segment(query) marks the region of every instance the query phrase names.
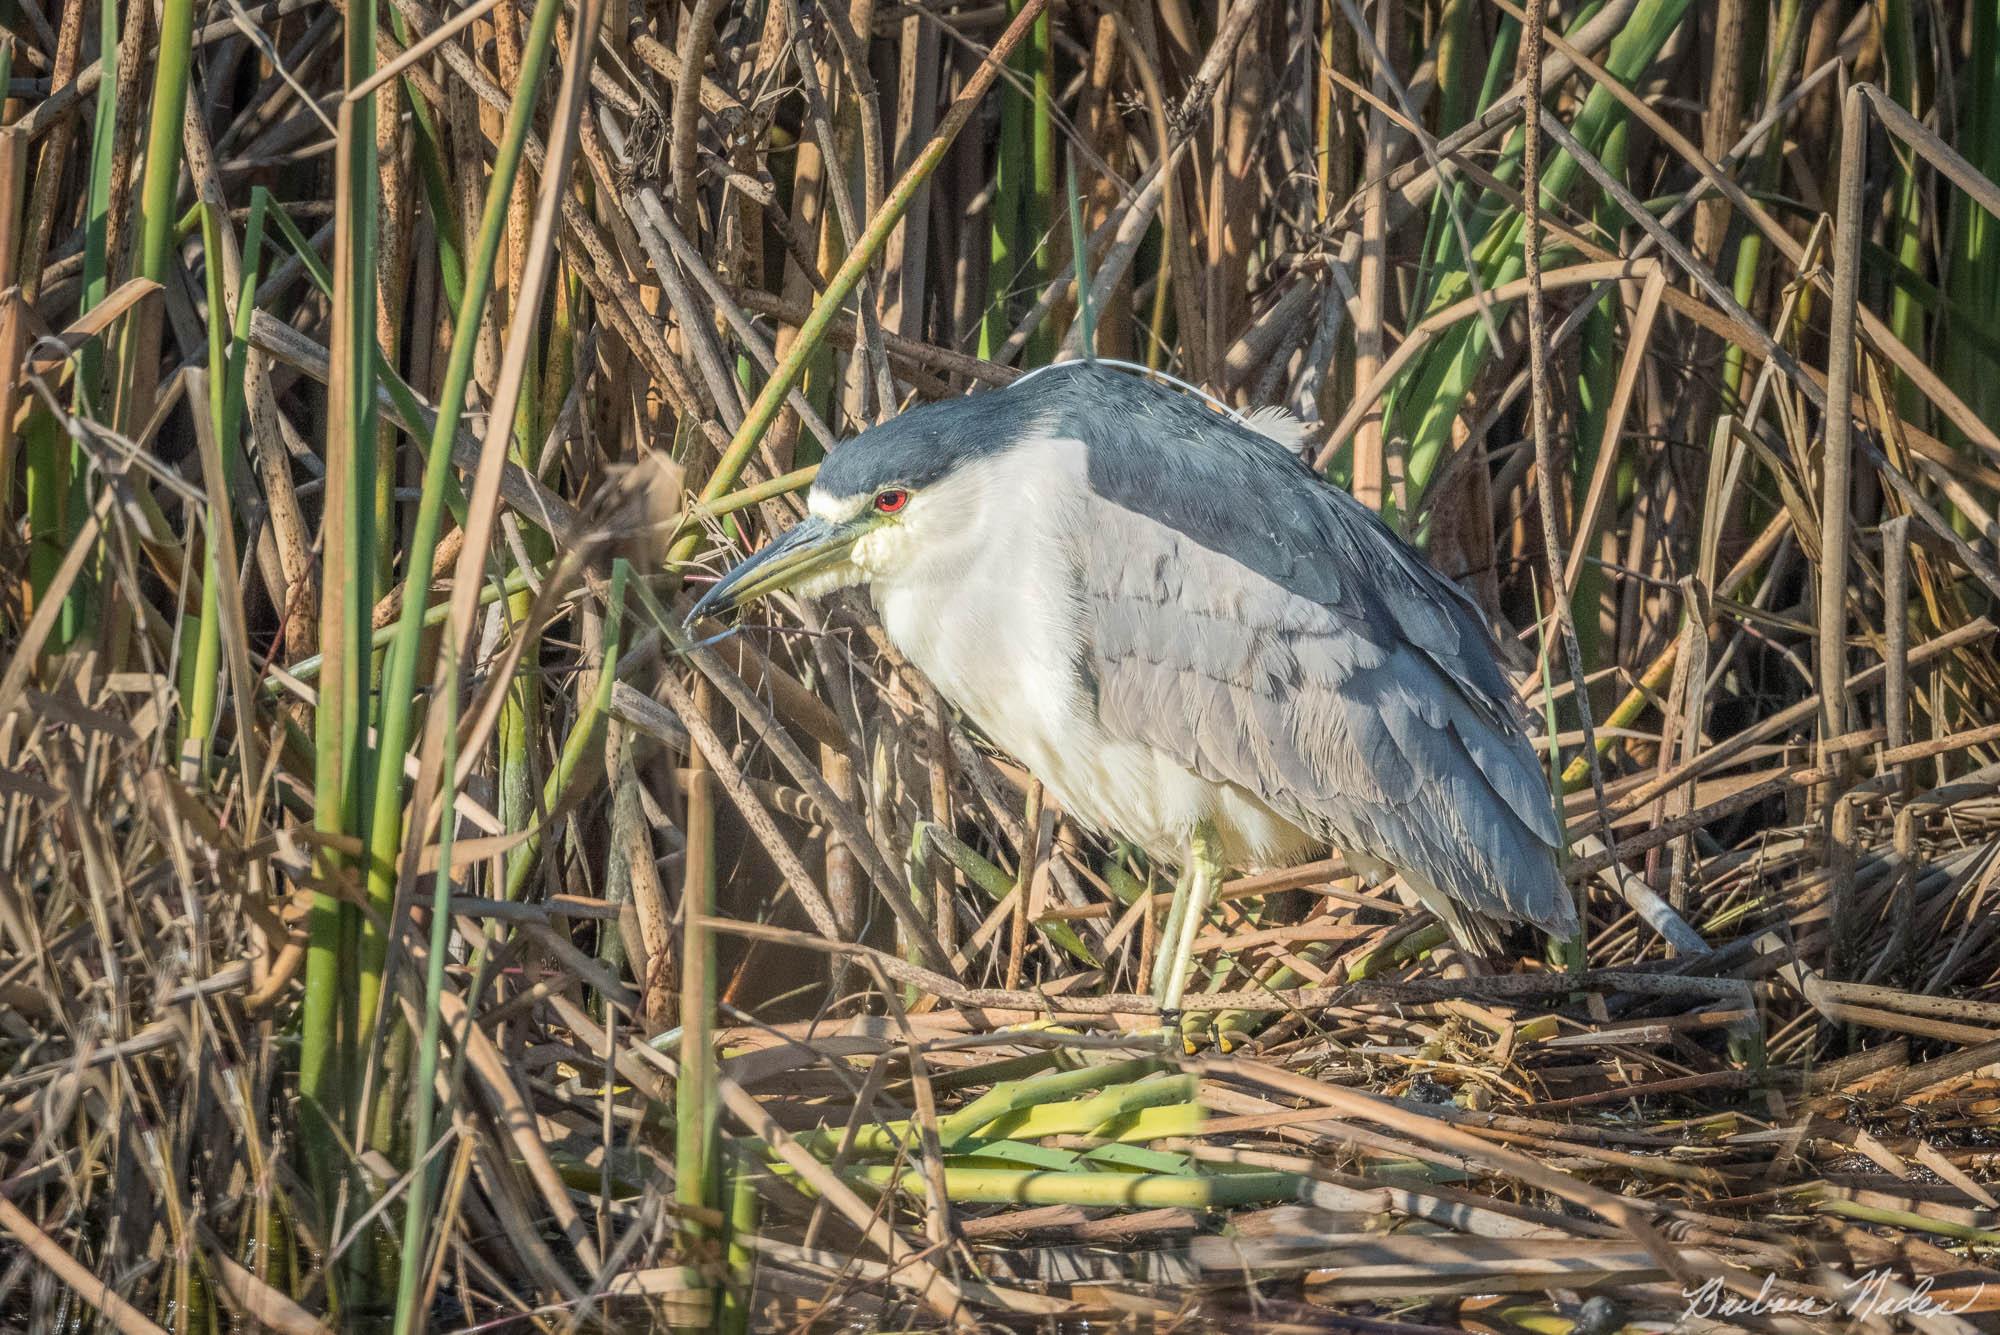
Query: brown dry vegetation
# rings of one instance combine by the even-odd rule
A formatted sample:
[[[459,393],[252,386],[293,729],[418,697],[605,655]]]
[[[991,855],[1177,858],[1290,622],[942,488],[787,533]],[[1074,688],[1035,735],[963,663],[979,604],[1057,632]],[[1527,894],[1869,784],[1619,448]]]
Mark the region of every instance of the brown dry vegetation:
[[[2000,491],[2000,8],[1980,0],[1497,0],[662,0],[133,3],[9,0],[0,17],[0,1326],[51,1330],[1065,1327],[1068,1320],[1379,1331],[1662,1329],[1691,1290],[1791,1300],[1790,1312],[1713,1313],[1717,1328],[1826,1330],[1865,1280],[1875,1328],[2000,1329],[2000,671],[1992,652]],[[1451,977],[1426,921],[1332,861],[1231,883],[1198,945],[1203,1012],[1165,1042],[1143,984],[1164,899],[1162,871],[1070,824],[901,665],[859,603],[778,609],[738,636],[691,647],[678,624],[689,589],[792,517],[825,447],[911,402],[971,392],[1092,348],[1300,418],[1319,465],[1389,516],[1516,636],[1525,698],[1547,719],[1589,929],[1567,962],[1524,953],[1497,976]]]

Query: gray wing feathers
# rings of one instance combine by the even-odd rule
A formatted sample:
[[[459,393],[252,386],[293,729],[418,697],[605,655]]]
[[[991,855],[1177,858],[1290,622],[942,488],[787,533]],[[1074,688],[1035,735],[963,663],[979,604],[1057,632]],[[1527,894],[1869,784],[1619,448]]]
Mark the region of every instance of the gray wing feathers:
[[[1450,586],[1409,553],[1355,546],[1357,534],[1330,508],[1317,536],[1325,542],[1308,598],[1150,517],[1102,501],[1079,539],[1078,569],[1095,639],[1090,651],[1101,724],[1113,735],[1157,746],[1203,777],[1243,787],[1287,818],[1339,845],[1380,859],[1480,914],[1530,921],[1559,933],[1573,929],[1573,913],[1551,851],[1559,836],[1539,764],[1514,722],[1516,707],[1483,639],[1485,632]]]

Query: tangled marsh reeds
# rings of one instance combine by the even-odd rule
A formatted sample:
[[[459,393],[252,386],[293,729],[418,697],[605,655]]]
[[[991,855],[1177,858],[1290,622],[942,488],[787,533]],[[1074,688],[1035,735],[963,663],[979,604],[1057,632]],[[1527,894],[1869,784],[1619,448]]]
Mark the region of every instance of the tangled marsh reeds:
[[[34,1331],[1245,1326],[1360,1330],[2000,1328],[2000,529],[2000,10],[1986,0],[653,0],[387,0],[8,0],[0,15],[0,1325]],[[1587,930],[1565,950],[1457,977],[1428,921],[1333,859],[1228,883],[1197,942],[1200,1015],[1167,1035],[1145,990],[1168,873],[1074,824],[900,663],[861,603],[787,604],[727,638],[692,639],[680,617],[708,576],[791,521],[825,451],[897,410],[1091,353],[1162,370],[1238,406],[1289,409],[1312,458],[1464,583],[1510,641],[1567,819]]]

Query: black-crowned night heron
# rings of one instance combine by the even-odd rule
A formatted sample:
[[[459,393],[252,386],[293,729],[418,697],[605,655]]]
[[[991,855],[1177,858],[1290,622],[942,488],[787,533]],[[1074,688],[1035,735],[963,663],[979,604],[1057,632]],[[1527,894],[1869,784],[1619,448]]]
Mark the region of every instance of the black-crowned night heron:
[[[1560,938],[1574,934],[1577,920],[1554,857],[1560,834],[1546,782],[1483,619],[1468,598],[1349,495],[1324,481],[1270,435],[1170,388],[1090,362],[1048,367],[1005,389],[916,408],[847,441],[825,459],[809,495],[809,517],[739,565],[701,599],[694,613],[730,608],[784,587],[809,595],[866,584],[888,636],[949,701],[1035,774],[1071,817],[1183,867],[1151,983],[1165,1010],[1179,1008],[1195,940],[1225,870],[1284,866],[1330,844],[1367,872],[1394,872],[1470,948],[1487,939],[1489,920],[1527,921]]]

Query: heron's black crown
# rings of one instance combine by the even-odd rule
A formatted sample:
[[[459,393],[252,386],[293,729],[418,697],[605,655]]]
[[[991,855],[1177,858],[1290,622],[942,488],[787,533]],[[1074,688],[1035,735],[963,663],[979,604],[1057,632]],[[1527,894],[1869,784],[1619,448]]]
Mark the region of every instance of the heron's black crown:
[[[1143,377],[1092,362],[1080,361],[1051,366],[1007,388],[919,406],[865,431],[837,447],[822,465],[815,486],[825,494],[842,498],[873,493],[891,485],[922,489],[966,464],[999,455],[1034,438],[1062,437],[1090,443],[1101,471],[1112,453],[1132,456],[1117,462],[1156,477],[1163,464],[1171,471],[1176,449],[1220,438],[1256,451],[1284,453],[1283,448],[1182,392]]]

